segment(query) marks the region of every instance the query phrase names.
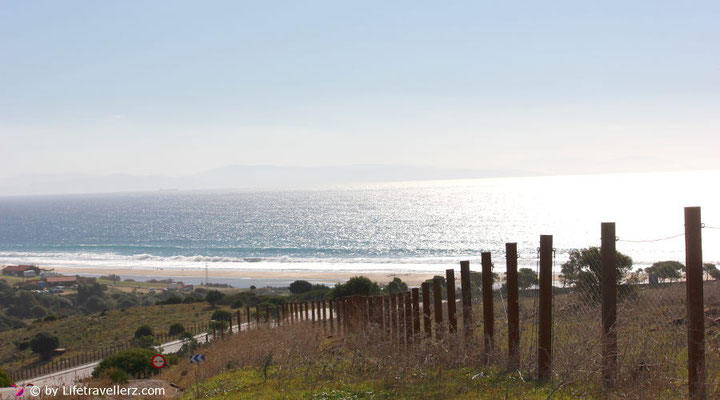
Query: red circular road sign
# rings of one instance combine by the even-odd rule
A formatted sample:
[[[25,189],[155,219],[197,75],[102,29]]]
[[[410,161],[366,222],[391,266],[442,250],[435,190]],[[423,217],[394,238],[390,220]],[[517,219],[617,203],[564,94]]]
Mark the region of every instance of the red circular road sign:
[[[151,360],[151,364],[154,368],[159,369],[163,368],[166,364],[166,360],[164,356],[160,354],[157,354],[153,356]]]

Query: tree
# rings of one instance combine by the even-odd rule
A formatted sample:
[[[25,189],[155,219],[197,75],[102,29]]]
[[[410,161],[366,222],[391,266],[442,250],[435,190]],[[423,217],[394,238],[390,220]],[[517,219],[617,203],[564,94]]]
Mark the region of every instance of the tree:
[[[106,292],[108,286],[94,282],[90,284],[79,284],[77,288],[77,298],[78,304],[83,304],[92,296],[97,296],[104,299],[105,290]]]
[[[209,291],[208,291],[205,297],[206,301],[213,307],[215,307],[218,301],[220,301],[225,295],[221,292],[217,290],[211,290]]]
[[[296,280],[289,285],[289,291],[294,294],[298,294],[308,292],[313,290],[313,285],[309,282],[305,280]]]
[[[646,274],[647,273],[656,275],[661,282],[663,282],[668,279],[672,280],[676,279],[680,279],[682,276],[682,271],[686,268],[682,263],[675,261],[661,261],[653,264],[649,267],[645,269]]]
[[[570,251],[569,260],[562,265],[560,277],[564,284],[574,287],[577,291],[595,300],[598,300],[601,292],[601,281],[602,281],[600,247],[590,247],[585,249],[574,249]],[[628,256],[616,251],[616,281],[619,286],[623,278],[632,268],[633,259]]]
[[[94,295],[89,297],[85,303],[85,307],[88,312],[97,312],[105,310],[108,308],[107,304],[104,299],[98,296]]]
[[[388,283],[386,289],[389,294],[394,294],[408,291],[408,285],[399,278],[395,277],[393,280]]]
[[[479,296],[482,292],[482,287],[483,281],[481,272],[470,271],[470,276],[471,292],[473,296]],[[491,284],[499,280],[499,275],[493,272],[491,276],[492,276],[492,282]]]
[[[337,298],[353,295],[375,295],[380,293],[380,289],[377,283],[372,281],[368,278],[363,276],[356,276],[351,278],[346,282],[342,284],[337,284],[331,293],[332,297]]]
[[[141,326],[137,328],[134,334],[134,338],[139,338],[145,336],[154,336],[154,332],[152,328],[148,325],[141,325]]]
[[[211,320],[220,321],[231,321],[232,315],[232,313],[226,310],[217,310],[215,311],[214,311],[211,317]]]
[[[32,352],[40,355],[44,359],[49,359],[52,355],[54,351],[59,345],[59,341],[58,337],[52,334],[45,332],[38,332],[33,338],[30,343],[30,347]]]
[[[171,336],[178,335],[184,332],[185,332],[185,330],[184,326],[180,323],[173,323],[169,328],[168,334]]]
[[[711,270],[709,273],[712,278],[716,280],[720,280],[720,269],[713,269],[715,270]]]
[[[531,287],[538,285],[539,282],[537,274],[530,268],[520,268],[518,271],[518,285],[520,289],[528,289]]]
[[[715,264],[710,263],[706,263],[704,264],[703,265],[703,269],[705,273],[706,277],[705,280],[707,281],[711,276],[714,278],[713,272],[718,271],[716,272],[720,273]]]

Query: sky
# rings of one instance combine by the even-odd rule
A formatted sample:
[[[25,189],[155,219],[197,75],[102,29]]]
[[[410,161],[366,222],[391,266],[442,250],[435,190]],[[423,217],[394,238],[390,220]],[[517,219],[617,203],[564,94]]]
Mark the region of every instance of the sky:
[[[357,164],[388,164],[493,170],[521,170],[547,174],[720,168],[720,1],[632,1],[359,1],[20,1],[0,0],[0,177],[34,174],[127,174],[180,176],[229,165],[327,166]]]

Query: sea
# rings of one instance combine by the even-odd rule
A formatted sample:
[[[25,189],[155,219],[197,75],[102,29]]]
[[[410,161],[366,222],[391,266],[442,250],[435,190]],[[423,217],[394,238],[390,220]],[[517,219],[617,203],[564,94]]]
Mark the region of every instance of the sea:
[[[572,249],[600,245],[600,222],[617,223],[617,250],[632,257],[636,270],[664,260],[684,261],[683,206],[701,206],[703,219],[703,253],[705,262],[720,263],[720,171],[677,172],[504,178],[362,184],[295,190],[178,191],[23,197],[0,197],[0,264],[35,264],[47,267],[77,267],[107,270],[130,269],[141,271],[207,269],[210,276],[222,270],[303,272],[390,273],[442,273],[446,268],[458,267],[461,260],[470,260],[472,269],[479,269],[481,252],[491,251],[495,270],[500,273],[505,269],[505,242],[518,243],[520,267],[537,268],[539,235],[552,234],[555,251],[554,268],[558,271]],[[249,285],[250,280],[235,279],[235,286]]]

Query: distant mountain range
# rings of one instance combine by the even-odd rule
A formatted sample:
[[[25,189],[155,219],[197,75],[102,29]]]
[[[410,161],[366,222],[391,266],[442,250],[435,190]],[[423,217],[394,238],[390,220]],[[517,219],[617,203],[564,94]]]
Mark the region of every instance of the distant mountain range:
[[[528,171],[506,170],[446,169],[429,167],[386,165],[352,165],[321,167],[294,167],[255,165],[235,165],[208,170],[194,175],[179,177],[171,177],[156,175],[139,175],[117,174],[106,175],[72,174],[25,175],[0,179],[0,196],[60,194],[127,192],[169,190],[196,190],[297,188],[319,186],[364,183],[477,178],[520,176],[532,175]]]

